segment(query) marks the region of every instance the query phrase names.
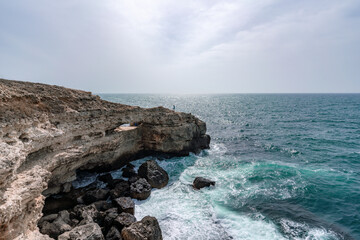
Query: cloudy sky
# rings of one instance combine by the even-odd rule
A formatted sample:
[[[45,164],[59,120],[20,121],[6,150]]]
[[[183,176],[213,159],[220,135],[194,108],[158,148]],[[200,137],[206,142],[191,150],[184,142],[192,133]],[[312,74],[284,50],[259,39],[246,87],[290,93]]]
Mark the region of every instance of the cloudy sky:
[[[202,93],[295,92],[360,92],[360,0],[302,0],[298,1],[280,0],[183,0],[179,1],[165,0],[140,1],[134,0],[63,0],[59,1],[39,0],[0,0],[0,77],[4,78],[47,83],[88,90],[97,93]]]

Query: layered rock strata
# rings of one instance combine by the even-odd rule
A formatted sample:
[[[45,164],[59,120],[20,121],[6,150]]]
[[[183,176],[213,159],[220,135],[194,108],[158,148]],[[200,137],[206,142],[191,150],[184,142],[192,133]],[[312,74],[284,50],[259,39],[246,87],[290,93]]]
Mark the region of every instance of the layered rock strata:
[[[76,170],[109,170],[123,166],[131,160],[154,153],[163,153],[171,155],[186,155],[190,152],[196,152],[209,146],[210,139],[206,132],[206,124],[191,114],[175,112],[161,107],[146,109],[104,101],[88,92],[41,84],[5,80],[0,78],[0,239],[36,239],[47,238],[38,232],[37,223],[40,218],[45,196],[64,191],[68,191],[70,184],[76,177]],[[136,123],[134,127],[120,127],[128,123]]]

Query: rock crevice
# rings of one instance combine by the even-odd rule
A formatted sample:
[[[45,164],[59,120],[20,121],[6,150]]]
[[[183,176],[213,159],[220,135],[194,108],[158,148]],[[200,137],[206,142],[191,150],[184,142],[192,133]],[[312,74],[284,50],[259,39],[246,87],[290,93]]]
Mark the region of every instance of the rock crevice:
[[[106,170],[118,168],[137,158],[151,154],[158,153],[173,155],[186,155],[209,147],[210,138],[206,133],[206,124],[202,121],[190,114],[177,112],[161,107],[146,109],[104,101],[89,92],[42,84],[5,80],[0,78],[0,239],[31,239],[32,235],[38,239],[47,238],[38,233],[37,222],[41,216],[41,212],[44,202],[44,196],[60,192],[65,188],[67,184],[75,179],[77,170]],[[124,123],[137,123],[137,126],[127,129],[118,129]]]

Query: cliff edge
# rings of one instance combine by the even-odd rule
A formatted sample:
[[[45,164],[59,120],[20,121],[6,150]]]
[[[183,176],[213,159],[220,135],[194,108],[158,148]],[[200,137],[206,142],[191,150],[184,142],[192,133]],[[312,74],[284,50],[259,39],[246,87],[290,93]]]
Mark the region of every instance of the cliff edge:
[[[104,169],[108,170],[118,168],[135,159],[144,156],[159,153],[163,153],[171,155],[186,155],[209,147],[210,138],[206,133],[206,124],[202,121],[190,114],[177,112],[161,107],[147,109],[119,104],[105,101],[89,92],[42,84],[0,79],[0,239],[49,239],[38,232],[37,222],[41,216],[45,196],[63,191],[76,177],[76,170]],[[128,123],[137,123],[134,127],[119,127]]]

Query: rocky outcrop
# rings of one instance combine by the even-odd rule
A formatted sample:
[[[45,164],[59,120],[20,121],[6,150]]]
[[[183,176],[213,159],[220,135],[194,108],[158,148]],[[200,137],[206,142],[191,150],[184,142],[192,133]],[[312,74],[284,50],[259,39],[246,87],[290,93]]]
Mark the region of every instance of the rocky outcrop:
[[[169,180],[169,177],[166,171],[157,164],[155,160],[148,160],[140,166],[139,171],[139,176],[145,178],[153,188],[158,188],[158,189],[162,188],[166,186]]]
[[[150,240],[163,240],[162,235],[160,227],[156,218],[148,216],[146,216],[140,221],[134,223],[129,226],[129,227],[122,229],[121,235],[124,240],[145,240],[143,239]]]
[[[175,112],[161,107],[145,109],[104,101],[88,92],[41,84],[5,80],[0,78],[0,239],[48,239],[38,232],[37,223],[41,216],[45,196],[56,193],[69,191],[69,183],[75,179],[77,170],[108,170],[122,167],[132,160],[150,154],[163,153],[171,155],[185,155],[209,147],[210,138],[206,133],[206,124],[190,114]],[[135,127],[119,127],[126,123],[137,123]]]
[[[205,187],[215,186],[215,181],[210,180],[202,177],[196,177],[193,183],[193,187],[198,190]]]

